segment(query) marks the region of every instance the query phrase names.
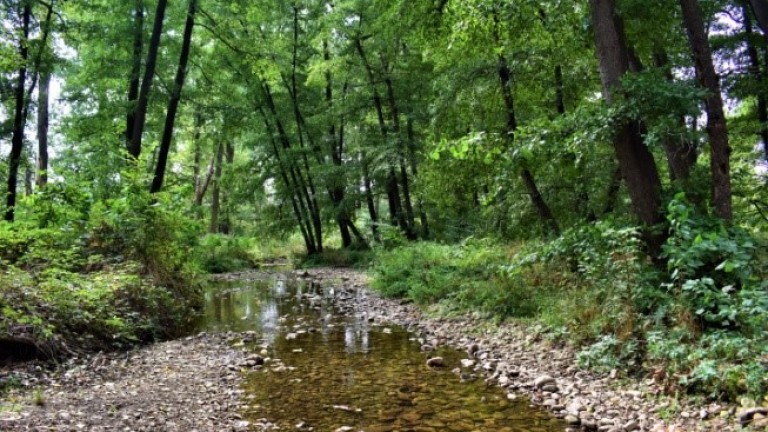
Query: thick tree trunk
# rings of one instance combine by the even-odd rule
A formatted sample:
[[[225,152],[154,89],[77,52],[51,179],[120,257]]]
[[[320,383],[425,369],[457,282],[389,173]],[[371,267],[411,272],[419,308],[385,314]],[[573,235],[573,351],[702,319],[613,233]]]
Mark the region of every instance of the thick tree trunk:
[[[721,218],[727,221],[732,220],[732,198],[730,172],[730,151],[727,127],[723,106],[719,78],[714,67],[703,16],[698,0],[679,0],[683,13],[683,19],[693,56],[697,78],[701,84],[709,93],[705,101],[707,116],[707,132],[709,137],[711,153],[711,168],[713,187],[712,196],[715,213]]]
[[[7,193],[6,210],[4,218],[6,221],[13,222],[15,218],[15,210],[17,195],[18,174],[23,147],[24,133],[24,121],[25,89],[27,72],[28,48],[28,43],[31,14],[31,1],[25,1],[23,6],[22,15],[22,35],[19,46],[19,51],[21,62],[18,72],[17,85],[15,91],[15,106],[10,155],[8,161]]]
[[[197,9],[197,0],[189,0],[189,3],[183,37],[182,47],[172,93],[169,101],[163,133],[160,145],[158,159],[152,184],[150,189],[151,193],[158,193],[162,188],[166,170],[168,156],[170,149],[175,124],[176,116],[187,71],[187,67],[191,44],[191,39],[194,26],[194,20]]]
[[[149,94],[151,89],[155,71],[163,24],[166,8],[167,0],[159,0],[156,11],[146,64],[145,71],[141,85],[135,112],[135,120],[132,128],[130,145],[128,149],[130,155],[137,159],[140,156],[142,144],[142,136],[144,131],[149,100]]]
[[[48,139],[49,117],[49,90],[51,78],[50,72],[46,72],[41,79],[38,94],[37,136],[38,141],[37,162],[36,166],[37,172],[36,183],[38,188],[43,189],[47,183],[48,177]]]
[[[141,79],[141,71],[143,48],[144,18],[144,7],[143,0],[134,0],[134,17],[132,65],[129,82],[128,97],[128,110],[125,134],[126,142],[126,149],[130,151],[133,138],[133,130],[136,117],[135,113],[137,108],[136,104],[139,94]]]
[[[614,146],[622,175],[626,182],[634,211],[645,228],[645,243],[652,257],[658,257],[664,238],[654,227],[663,222],[661,210],[661,183],[654,158],[643,141],[639,121],[626,121],[618,125],[614,140]],[[623,75],[629,70],[629,57],[622,24],[620,18],[616,15],[615,0],[590,0],[591,17],[596,43],[604,98],[608,104],[612,104]]]

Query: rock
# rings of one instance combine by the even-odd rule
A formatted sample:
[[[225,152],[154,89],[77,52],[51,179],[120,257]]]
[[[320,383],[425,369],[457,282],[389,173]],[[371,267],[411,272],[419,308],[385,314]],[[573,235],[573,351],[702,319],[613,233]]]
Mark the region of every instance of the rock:
[[[584,430],[589,431],[595,431],[598,429],[598,425],[595,421],[591,420],[582,420],[581,425]]]
[[[533,384],[535,388],[540,389],[549,384],[554,384],[556,383],[555,379],[548,375],[543,375],[541,376],[540,376],[535,379]]]
[[[699,419],[701,420],[705,420],[709,417],[709,413],[706,409],[702,409],[699,413]]]
[[[438,367],[443,367],[444,365],[444,359],[441,357],[434,357],[427,360],[426,365],[429,367],[437,368]]]
[[[564,420],[565,420],[566,424],[567,424],[571,426],[578,426],[581,422],[579,418],[579,417],[572,415],[567,415]]]
[[[471,368],[475,365],[475,361],[470,359],[462,359],[461,362],[461,366],[464,368]]]
[[[333,432],[350,432],[354,430],[354,428],[349,426],[343,426],[338,428]]]
[[[758,407],[754,408],[750,408],[742,411],[738,413],[737,417],[740,424],[745,425],[749,424],[754,418],[756,414],[764,415],[768,415],[768,408],[762,407]]]
[[[287,333],[285,337],[286,340],[293,340],[297,338],[297,333]]]
[[[543,386],[542,385],[541,390],[547,392],[554,393],[558,391],[558,386],[554,384],[547,384]]]
[[[623,425],[622,429],[626,432],[631,432],[636,430],[640,427],[637,421],[632,420],[634,421],[630,421]]]

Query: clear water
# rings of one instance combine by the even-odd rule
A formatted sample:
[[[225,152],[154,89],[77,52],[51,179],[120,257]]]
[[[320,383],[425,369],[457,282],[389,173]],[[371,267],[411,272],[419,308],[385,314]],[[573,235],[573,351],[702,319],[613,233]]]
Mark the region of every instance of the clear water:
[[[486,385],[482,378],[473,378],[471,370],[454,372],[466,354],[445,347],[431,353],[422,352],[417,338],[400,327],[371,324],[365,318],[335,313],[330,297],[338,294],[332,286],[324,287],[278,274],[257,281],[216,283],[206,292],[206,312],[200,323],[201,328],[210,331],[255,331],[254,340],[247,345],[269,359],[265,366],[248,372],[245,386],[247,407],[243,417],[254,423],[269,423],[279,430],[335,431],[343,427],[350,427],[350,431],[380,432],[393,431],[435,432],[440,431],[519,431],[544,432],[564,430],[565,424],[523,400],[509,401],[501,388]],[[445,368],[431,368],[426,365],[427,357],[436,355],[445,358]]]

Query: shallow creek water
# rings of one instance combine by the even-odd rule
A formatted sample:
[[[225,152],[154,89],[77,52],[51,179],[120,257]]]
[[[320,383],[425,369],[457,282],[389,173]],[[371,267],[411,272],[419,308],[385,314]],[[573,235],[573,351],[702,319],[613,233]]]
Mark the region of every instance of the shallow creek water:
[[[212,285],[206,294],[206,312],[199,326],[208,331],[254,331],[254,340],[248,346],[269,359],[265,365],[248,373],[245,384],[247,407],[243,417],[251,422],[284,431],[311,430],[318,431],[415,432],[460,431],[547,432],[564,430],[564,423],[531,406],[524,400],[508,400],[504,391],[494,386],[487,386],[481,377],[475,377],[471,369],[456,370],[467,354],[444,347],[429,353],[422,352],[417,336],[399,327],[371,323],[363,316],[335,311],[332,298],[339,290],[330,284],[322,287],[315,283],[293,279],[283,274],[273,274],[260,280],[220,282]],[[427,357],[443,356],[445,367],[431,368],[426,365]]]

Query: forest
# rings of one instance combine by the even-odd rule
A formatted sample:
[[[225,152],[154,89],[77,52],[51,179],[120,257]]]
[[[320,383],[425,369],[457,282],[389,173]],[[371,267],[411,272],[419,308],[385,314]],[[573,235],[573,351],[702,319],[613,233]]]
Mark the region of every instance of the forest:
[[[655,376],[670,394],[688,393],[727,401],[746,396],[760,402],[768,393],[768,34],[767,0],[416,0],[128,0],[0,0],[0,191],[4,221],[0,222],[0,357],[65,357],[183,336],[200,305],[205,277],[283,261],[306,267],[356,267],[366,269],[377,292],[447,315],[477,312],[492,322],[518,320],[579,351],[579,366],[596,371],[620,370],[632,376]]]

